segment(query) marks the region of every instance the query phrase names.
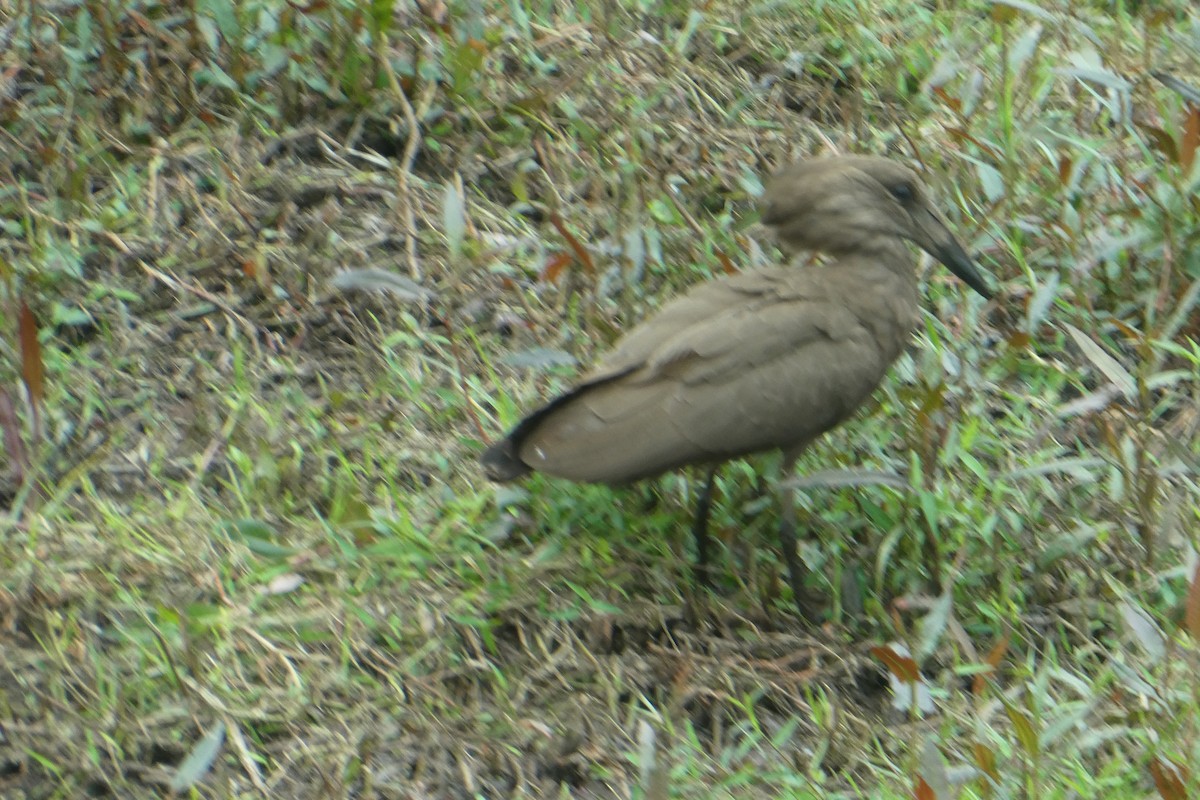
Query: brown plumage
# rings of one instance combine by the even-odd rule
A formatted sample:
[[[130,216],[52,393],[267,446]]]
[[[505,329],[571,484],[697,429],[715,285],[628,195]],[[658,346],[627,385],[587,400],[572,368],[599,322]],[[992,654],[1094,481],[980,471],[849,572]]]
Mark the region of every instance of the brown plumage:
[[[505,482],[536,470],[577,481],[624,484],[689,464],[713,464],[765,450],[782,449],[785,475],[804,446],[851,415],[878,385],[908,339],[919,313],[915,261],[905,241],[923,248],[985,297],[990,295],[981,276],[928,200],[913,171],[879,156],[849,156],[810,160],[783,170],[770,181],[764,193],[762,218],[788,245],[829,255],[824,263],[809,267],[777,267],[746,272],[698,285],[634,328],[574,388],[526,417],[502,440],[487,449],[481,459],[489,478]],[[799,567],[794,544],[793,503],[785,503],[781,534],[794,592],[799,592]],[[708,546],[705,531],[712,472],[695,523],[702,563]]]

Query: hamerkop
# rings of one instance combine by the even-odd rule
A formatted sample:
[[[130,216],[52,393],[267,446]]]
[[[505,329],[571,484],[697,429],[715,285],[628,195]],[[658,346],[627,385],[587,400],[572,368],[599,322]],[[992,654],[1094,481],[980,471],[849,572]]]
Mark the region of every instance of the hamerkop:
[[[535,470],[576,481],[625,484],[686,465],[701,464],[710,467],[694,524],[702,580],[708,552],[707,524],[714,471],[721,462],[774,448],[783,451],[782,475],[789,475],[798,454],[812,441],[850,416],[878,385],[907,342],[919,314],[915,259],[905,242],[912,242],[936,258],[985,298],[991,295],[978,271],[928,199],[913,170],[882,157],[846,156],[810,160],[783,170],[770,181],[764,194],[762,218],[789,246],[829,256],[818,265],[777,267],[745,272],[697,285],[633,329],[573,388],[524,418],[507,436],[484,451],[481,461],[491,479],[506,482]],[[787,496],[781,516],[780,539],[793,593],[803,612],[801,571],[796,548],[794,501]]]

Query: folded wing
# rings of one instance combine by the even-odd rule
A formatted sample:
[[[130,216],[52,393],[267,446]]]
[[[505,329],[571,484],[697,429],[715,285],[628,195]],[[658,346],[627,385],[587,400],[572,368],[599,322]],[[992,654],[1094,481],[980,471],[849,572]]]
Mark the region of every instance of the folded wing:
[[[576,389],[531,416],[506,442],[523,463],[536,470],[575,480],[618,483],[651,476],[687,463],[723,460],[771,448],[798,448],[847,417],[879,383],[894,354],[883,352],[877,338],[846,304],[828,296],[822,282],[793,268],[760,271],[700,286],[669,304],[624,341]]]

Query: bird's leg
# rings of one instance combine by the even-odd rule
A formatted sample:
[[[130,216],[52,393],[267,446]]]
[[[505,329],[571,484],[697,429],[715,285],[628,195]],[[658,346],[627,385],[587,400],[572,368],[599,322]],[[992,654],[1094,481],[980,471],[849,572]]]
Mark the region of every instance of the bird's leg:
[[[793,593],[794,601],[801,616],[809,620],[816,620],[819,610],[810,601],[810,597],[804,588],[804,580],[806,569],[801,562],[797,551],[798,543],[796,531],[795,489],[780,487],[782,509],[779,535],[780,545],[788,572],[788,581]],[[794,456],[785,456],[780,475],[781,483],[791,477],[794,462]]]
[[[797,553],[798,541],[796,533],[795,510],[795,499],[793,491],[789,489],[784,491],[782,500],[783,506],[779,536],[780,544],[788,572],[788,578],[798,609],[802,616],[807,616],[808,610],[804,602],[803,585],[804,570]]]
[[[710,512],[714,480],[718,467],[713,465],[708,470],[705,482],[697,504],[692,530],[697,552],[695,575],[697,583],[708,589],[711,585],[711,579],[709,563],[710,545],[711,541],[708,532],[708,523]]]

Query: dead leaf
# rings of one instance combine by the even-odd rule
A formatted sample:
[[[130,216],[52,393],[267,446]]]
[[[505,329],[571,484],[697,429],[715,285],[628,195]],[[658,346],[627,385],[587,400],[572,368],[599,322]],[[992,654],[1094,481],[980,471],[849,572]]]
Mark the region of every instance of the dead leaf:
[[[1181,765],[1155,757],[1148,765],[1157,790],[1162,800],[1186,800],[1187,794],[1185,783],[1189,772]]]
[[[1200,565],[1198,565],[1193,572],[1186,599],[1185,614],[1186,627],[1194,640],[1200,643]]]
[[[566,241],[577,259],[589,274],[593,274],[595,270],[594,264],[588,251],[576,237],[568,230],[560,217],[556,214],[551,214],[550,219],[551,223]]]
[[[1197,148],[1200,144],[1200,107],[1192,106],[1186,121],[1181,143],[1179,161],[1185,173],[1189,173],[1195,160]]]
[[[573,258],[571,254],[564,251],[562,251],[550,256],[542,270],[540,271],[539,278],[544,282],[555,284],[566,266],[572,262]]]
[[[905,683],[913,683],[920,679],[919,665],[907,654],[902,655],[888,646],[876,646],[869,651],[886,666],[891,674]]]
[[[20,345],[22,357],[22,377],[29,393],[30,398],[35,407],[40,407],[44,397],[44,368],[38,336],[38,324],[32,312],[24,300],[20,303],[18,324]]]
[[[986,657],[984,662],[991,667],[991,672],[975,674],[973,684],[973,694],[977,697],[981,695],[986,684],[987,677],[997,670],[1005,655],[1010,641],[1011,632],[1006,632],[1003,638],[993,646]]]

